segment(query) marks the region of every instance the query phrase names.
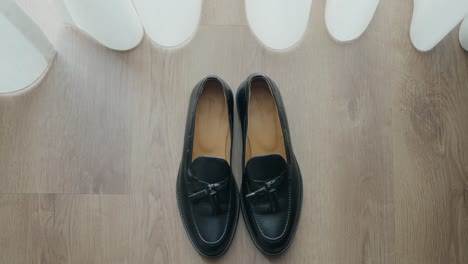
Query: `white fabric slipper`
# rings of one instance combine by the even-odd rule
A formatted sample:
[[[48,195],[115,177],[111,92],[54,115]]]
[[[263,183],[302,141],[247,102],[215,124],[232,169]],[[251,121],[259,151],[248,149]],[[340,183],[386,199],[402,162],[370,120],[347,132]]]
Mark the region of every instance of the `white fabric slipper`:
[[[107,48],[115,50],[124,51],[135,48],[141,41],[144,35],[144,31],[131,0],[55,0],[62,8],[64,15],[68,23],[73,25],[82,30]]]
[[[348,0],[327,0],[326,4],[325,19],[327,30],[334,39],[341,42],[347,42],[356,39],[363,34],[373,17],[380,0],[356,0],[352,1]]]
[[[468,51],[468,15],[464,20],[460,28],[459,34],[459,38],[461,46],[466,50],[464,51]]]
[[[410,32],[411,41],[416,49],[423,52],[428,51],[435,47],[448,33],[454,29],[457,24],[461,22],[468,11],[468,0],[414,0],[413,15]]]
[[[263,44],[272,49],[285,49],[290,47],[299,42],[305,33],[308,23],[312,0],[245,0],[248,23],[252,31]]]
[[[41,79],[47,71],[55,55],[55,51],[52,45],[44,34],[34,21],[12,0],[2,0],[0,3],[0,31],[2,35],[0,43],[0,94],[11,93],[24,89],[31,86]]]
[[[172,47],[181,45],[193,36],[197,29],[201,15],[202,5],[202,0],[133,0],[137,11],[140,16],[143,25],[148,36],[158,45],[166,47]]]

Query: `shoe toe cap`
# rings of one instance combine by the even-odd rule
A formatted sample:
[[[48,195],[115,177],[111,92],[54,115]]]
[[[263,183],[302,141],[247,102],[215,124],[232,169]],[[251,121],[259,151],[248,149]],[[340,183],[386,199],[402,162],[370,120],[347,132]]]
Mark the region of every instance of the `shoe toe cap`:
[[[254,215],[255,221],[258,229],[262,238],[268,241],[277,241],[282,239],[286,232],[288,221],[288,211],[284,211],[275,213],[260,215]]]
[[[196,223],[197,231],[198,235],[203,242],[210,245],[215,244],[221,241],[227,232],[227,223],[228,221],[226,213],[214,216],[197,216],[195,221]]]

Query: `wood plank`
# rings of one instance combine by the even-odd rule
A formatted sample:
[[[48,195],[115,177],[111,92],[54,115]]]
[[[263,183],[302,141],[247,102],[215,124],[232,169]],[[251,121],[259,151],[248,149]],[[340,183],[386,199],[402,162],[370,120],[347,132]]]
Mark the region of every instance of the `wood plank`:
[[[395,166],[396,230],[398,263],[468,263],[468,210],[467,190],[468,182],[467,157],[468,145],[468,107],[467,103],[468,97],[468,72],[467,55],[458,47],[458,34],[452,34],[429,54],[408,53],[405,68],[405,74],[401,84],[395,92],[395,105],[394,118],[395,122],[394,139]]]
[[[203,0],[203,6],[201,20],[201,25],[213,25],[246,26],[247,24],[245,10],[245,6],[244,1],[218,0]]]
[[[69,28],[62,31],[60,45],[57,49],[59,53],[49,73],[41,84],[28,92],[13,96],[0,97],[2,107],[0,133],[0,169],[1,193],[104,193],[120,194],[128,192],[130,165],[131,101],[131,90],[136,88],[129,83],[127,73],[133,66],[126,62],[131,53],[119,54],[104,48],[75,30]]]
[[[0,255],[0,263],[7,263],[128,263],[129,201],[127,195],[70,195],[16,194],[0,194]]]

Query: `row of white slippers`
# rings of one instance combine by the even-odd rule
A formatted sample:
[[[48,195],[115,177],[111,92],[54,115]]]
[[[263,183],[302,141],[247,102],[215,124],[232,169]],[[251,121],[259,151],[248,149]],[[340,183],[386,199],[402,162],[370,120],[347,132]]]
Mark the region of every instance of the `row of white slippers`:
[[[145,32],[153,42],[164,47],[175,47],[189,41],[197,29],[202,11],[202,0],[53,0],[63,15],[65,22],[78,28],[109,49],[123,51],[132,49],[140,43]],[[2,39],[0,43],[0,94],[15,92],[28,87],[43,76],[55,54],[54,48],[38,26],[13,0],[0,0],[0,31]],[[312,5],[312,0],[245,0],[245,6],[248,22],[252,31],[265,46],[277,50],[290,48],[299,42],[306,30]],[[468,13],[468,0],[414,0],[410,37],[415,49],[427,52],[433,48],[462,21]],[[347,42],[357,38],[363,33],[371,22],[380,0],[326,0],[325,20],[328,31],[336,41]],[[459,36],[461,45],[468,52],[468,19],[461,24]]]

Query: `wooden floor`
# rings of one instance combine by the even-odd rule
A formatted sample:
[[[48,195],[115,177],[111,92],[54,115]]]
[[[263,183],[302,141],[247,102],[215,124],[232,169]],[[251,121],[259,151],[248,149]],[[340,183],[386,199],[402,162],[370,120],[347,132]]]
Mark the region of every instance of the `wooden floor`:
[[[272,77],[280,87],[287,110],[294,148],[304,176],[304,196],[303,213],[295,241],[288,252],[279,258],[264,257],[254,246],[241,219],[233,244],[221,261],[225,263],[290,263],[353,264],[358,263],[427,264],[468,263],[468,55],[459,46],[456,30],[431,52],[423,54],[416,51],[410,43],[409,28],[412,12],[412,0],[381,1],[370,27],[360,39],[347,44],[338,44],[329,37],[324,24],[325,0],[314,0],[308,29],[301,43],[286,52],[274,52],[262,46],[248,28],[241,0],[205,0],[200,28],[192,40],[182,47],[170,50],[159,48],[146,38],[139,47],[129,52],[115,52],[106,49],[73,28],[54,25],[59,31],[55,43],[58,53],[49,73],[37,87],[18,95],[0,97],[0,263],[193,263],[216,262],[197,255],[185,233],[176,206],[175,182],[182,149],[184,124],[189,93],[196,82],[208,74],[217,74],[226,80],[234,90],[249,73],[260,71]],[[235,174],[240,183],[240,129],[236,119]]]

